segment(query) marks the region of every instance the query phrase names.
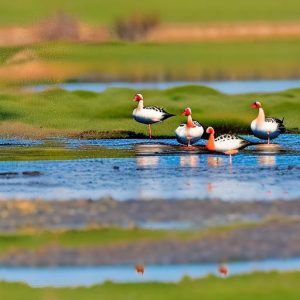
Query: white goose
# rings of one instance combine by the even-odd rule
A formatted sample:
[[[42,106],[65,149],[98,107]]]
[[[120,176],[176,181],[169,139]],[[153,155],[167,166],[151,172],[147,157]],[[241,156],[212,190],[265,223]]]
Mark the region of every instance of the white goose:
[[[145,106],[144,108],[143,100],[143,96],[140,94],[136,94],[133,100],[134,101],[138,101],[138,105],[136,109],[133,110],[133,117],[136,121],[140,123],[146,124],[148,125],[149,133],[149,138],[152,138],[152,133],[151,124],[157,123],[176,115],[167,112],[163,109],[159,107],[155,106]]]
[[[230,154],[230,151],[242,149],[252,144],[252,143],[238,136],[229,134],[225,134],[220,136],[216,138],[214,136],[215,132],[213,128],[212,127],[208,127],[206,131],[209,135],[209,138],[207,143],[205,147],[207,150],[217,152],[222,152],[226,154]]]
[[[277,118],[269,117],[265,117],[265,115],[264,111],[260,102],[256,101],[250,106],[259,110],[257,118],[251,122],[251,129],[254,135],[255,136],[261,139],[268,140],[268,144],[269,144],[271,140],[279,136],[280,134],[285,132],[285,127],[283,123],[284,119],[281,120]]]
[[[186,108],[182,114],[182,115],[187,116],[187,124],[183,123],[179,125],[175,131],[177,141],[182,144],[189,146],[196,143],[199,139],[200,140],[204,132],[204,129],[202,125],[197,121],[193,121],[192,118],[192,112],[190,108]]]

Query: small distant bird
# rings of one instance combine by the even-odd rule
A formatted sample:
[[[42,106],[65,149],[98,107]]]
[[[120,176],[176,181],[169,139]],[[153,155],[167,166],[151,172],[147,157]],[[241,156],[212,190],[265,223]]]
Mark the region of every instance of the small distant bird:
[[[213,128],[212,127],[208,127],[206,131],[209,135],[209,138],[205,148],[210,151],[221,152],[230,155],[237,153],[235,150],[243,149],[249,145],[254,144],[236,135],[226,134],[222,135],[216,138],[214,136],[215,132]]]
[[[272,117],[265,117],[265,115],[264,111],[260,102],[256,101],[251,106],[251,107],[259,110],[258,115],[256,119],[251,122],[251,129],[254,135],[255,136],[261,139],[269,141],[268,142],[268,144],[270,144],[270,140],[277,138],[280,134],[285,132],[285,127],[283,123],[284,122],[284,118],[280,120],[280,119]]]
[[[227,265],[223,264],[221,264],[218,269],[219,274],[224,277],[227,277],[229,273],[229,269],[228,269]]]
[[[203,127],[198,121],[192,120],[192,113],[191,108],[186,108],[182,114],[183,116],[187,116],[187,124],[183,123],[179,125],[175,131],[177,141],[182,144],[189,146],[196,143],[199,139],[200,140],[204,132],[204,128]]]
[[[144,265],[140,264],[139,264],[135,266],[135,269],[137,273],[142,275],[143,276],[145,269]]]
[[[137,108],[133,110],[133,117],[136,121],[140,123],[146,124],[148,125],[149,135],[150,140],[152,137],[152,133],[151,124],[161,122],[175,115],[167,112],[162,108],[155,106],[145,106],[144,108],[143,100],[143,96],[140,94],[136,94],[133,100],[138,102],[138,104]]]

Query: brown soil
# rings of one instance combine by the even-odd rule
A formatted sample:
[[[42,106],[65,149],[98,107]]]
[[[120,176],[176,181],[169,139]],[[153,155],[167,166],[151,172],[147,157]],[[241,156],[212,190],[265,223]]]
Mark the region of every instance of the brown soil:
[[[154,27],[147,35],[144,39],[147,42],[157,42],[161,43],[176,42],[191,42],[210,41],[243,40],[281,38],[300,38],[300,22],[292,22],[272,23],[253,23],[211,24],[164,24]],[[57,36],[57,38],[49,36],[44,32],[43,28],[44,24],[40,24],[26,27],[14,26],[0,28],[0,46],[13,46],[28,45],[58,39],[68,40],[74,42],[85,42],[100,43],[113,41],[115,37],[112,30],[104,26],[91,26],[78,21],[76,28],[76,35],[72,32],[68,35],[68,31],[64,37]]]
[[[174,238],[153,241],[149,240],[144,240],[133,242],[114,243],[109,245],[97,246],[64,247],[54,243],[36,249],[28,250],[12,250],[0,256],[0,265],[13,266],[42,266],[75,265],[79,266],[98,265],[129,264],[135,265],[138,261],[147,264],[175,264],[223,261],[250,260],[254,260],[270,258],[282,258],[300,256],[300,236],[299,238],[300,222],[298,219],[293,221],[273,221],[261,225],[238,228],[221,233],[213,233],[189,240],[182,240]]]
[[[160,201],[156,200],[150,201],[116,201],[109,198],[104,198],[97,201],[82,200],[66,201],[18,200],[5,200],[0,201],[0,231],[13,231],[25,228],[37,228],[41,229],[56,228],[83,228],[91,226],[121,226],[125,227],[138,226],[141,224],[145,224],[177,222],[190,225],[197,228],[204,228],[212,226],[233,224],[238,223],[260,222],[267,219],[296,217],[300,216],[300,200],[288,201],[256,202],[225,202],[217,200],[208,200]],[[29,211],[20,210],[19,208],[28,206],[36,208]]]
[[[169,42],[186,42],[209,41],[243,40],[279,38],[300,38],[300,22],[295,23],[253,23],[229,24],[189,25],[166,24],[154,29],[149,34],[146,40],[152,42],[168,43]]]
[[[75,76],[79,76],[82,72],[73,64],[47,62],[37,59],[31,59],[22,63],[17,63],[7,64],[0,66],[0,81],[5,82],[12,82],[45,81],[53,80],[54,81],[59,81]]]

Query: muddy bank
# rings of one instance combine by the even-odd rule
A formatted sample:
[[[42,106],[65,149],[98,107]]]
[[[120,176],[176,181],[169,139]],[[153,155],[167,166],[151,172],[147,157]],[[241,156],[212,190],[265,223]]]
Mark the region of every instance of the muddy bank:
[[[249,260],[253,260],[271,258],[280,258],[291,257],[300,255],[300,220],[293,220],[291,221],[274,221],[255,226],[242,227],[221,233],[213,233],[209,235],[187,240],[181,240],[169,238],[155,241],[147,240],[132,242],[122,242],[99,246],[66,247],[56,244],[52,244],[41,247],[37,249],[21,249],[13,251],[0,255],[0,265],[11,266],[81,266],[104,265],[127,264],[145,263],[146,264],[173,264]]]
[[[300,200],[263,202],[227,202],[216,200],[158,201],[160,200],[148,201],[116,201],[110,198],[104,198],[97,201],[85,200],[55,201],[31,200],[0,200],[0,231],[13,231],[21,229],[33,228],[44,229],[67,228],[84,228],[94,226],[109,226],[132,227],[136,226],[155,227],[162,227],[167,228],[178,225],[188,228],[202,228],[213,226],[247,222],[259,222],[266,219],[277,217],[282,218],[287,217],[300,216]]]

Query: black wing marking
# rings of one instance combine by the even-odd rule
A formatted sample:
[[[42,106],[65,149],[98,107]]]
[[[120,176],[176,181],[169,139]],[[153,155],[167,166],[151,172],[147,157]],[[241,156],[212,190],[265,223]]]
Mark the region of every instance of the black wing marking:
[[[216,143],[217,141],[232,140],[239,140],[241,145],[239,148],[240,149],[242,149],[249,145],[253,144],[253,143],[239,136],[228,134],[224,134],[220,136],[219,136],[215,139]]]
[[[143,107],[145,108],[143,109],[152,110],[166,114],[168,114],[164,109],[156,106],[145,106],[147,107]]]
[[[195,120],[193,120],[193,123],[198,127],[203,127],[203,126],[199,121]]]
[[[229,134],[224,134],[220,136],[218,136],[215,140],[215,141],[230,140],[240,139],[244,140],[243,139],[237,136]]]
[[[162,120],[168,119],[169,118],[176,115],[172,114],[171,114],[164,110],[163,108],[155,106],[147,106],[145,107],[144,108],[144,109],[157,111],[158,112],[162,113]]]
[[[282,134],[283,133],[287,130],[286,129],[284,123],[284,118],[281,119],[273,117],[266,117],[265,121],[268,122],[276,123],[278,126],[278,128]]]
[[[193,120],[194,125],[198,127],[203,127],[201,123],[195,120]],[[187,126],[186,125],[186,123],[182,123],[178,126],[181,127]]]

